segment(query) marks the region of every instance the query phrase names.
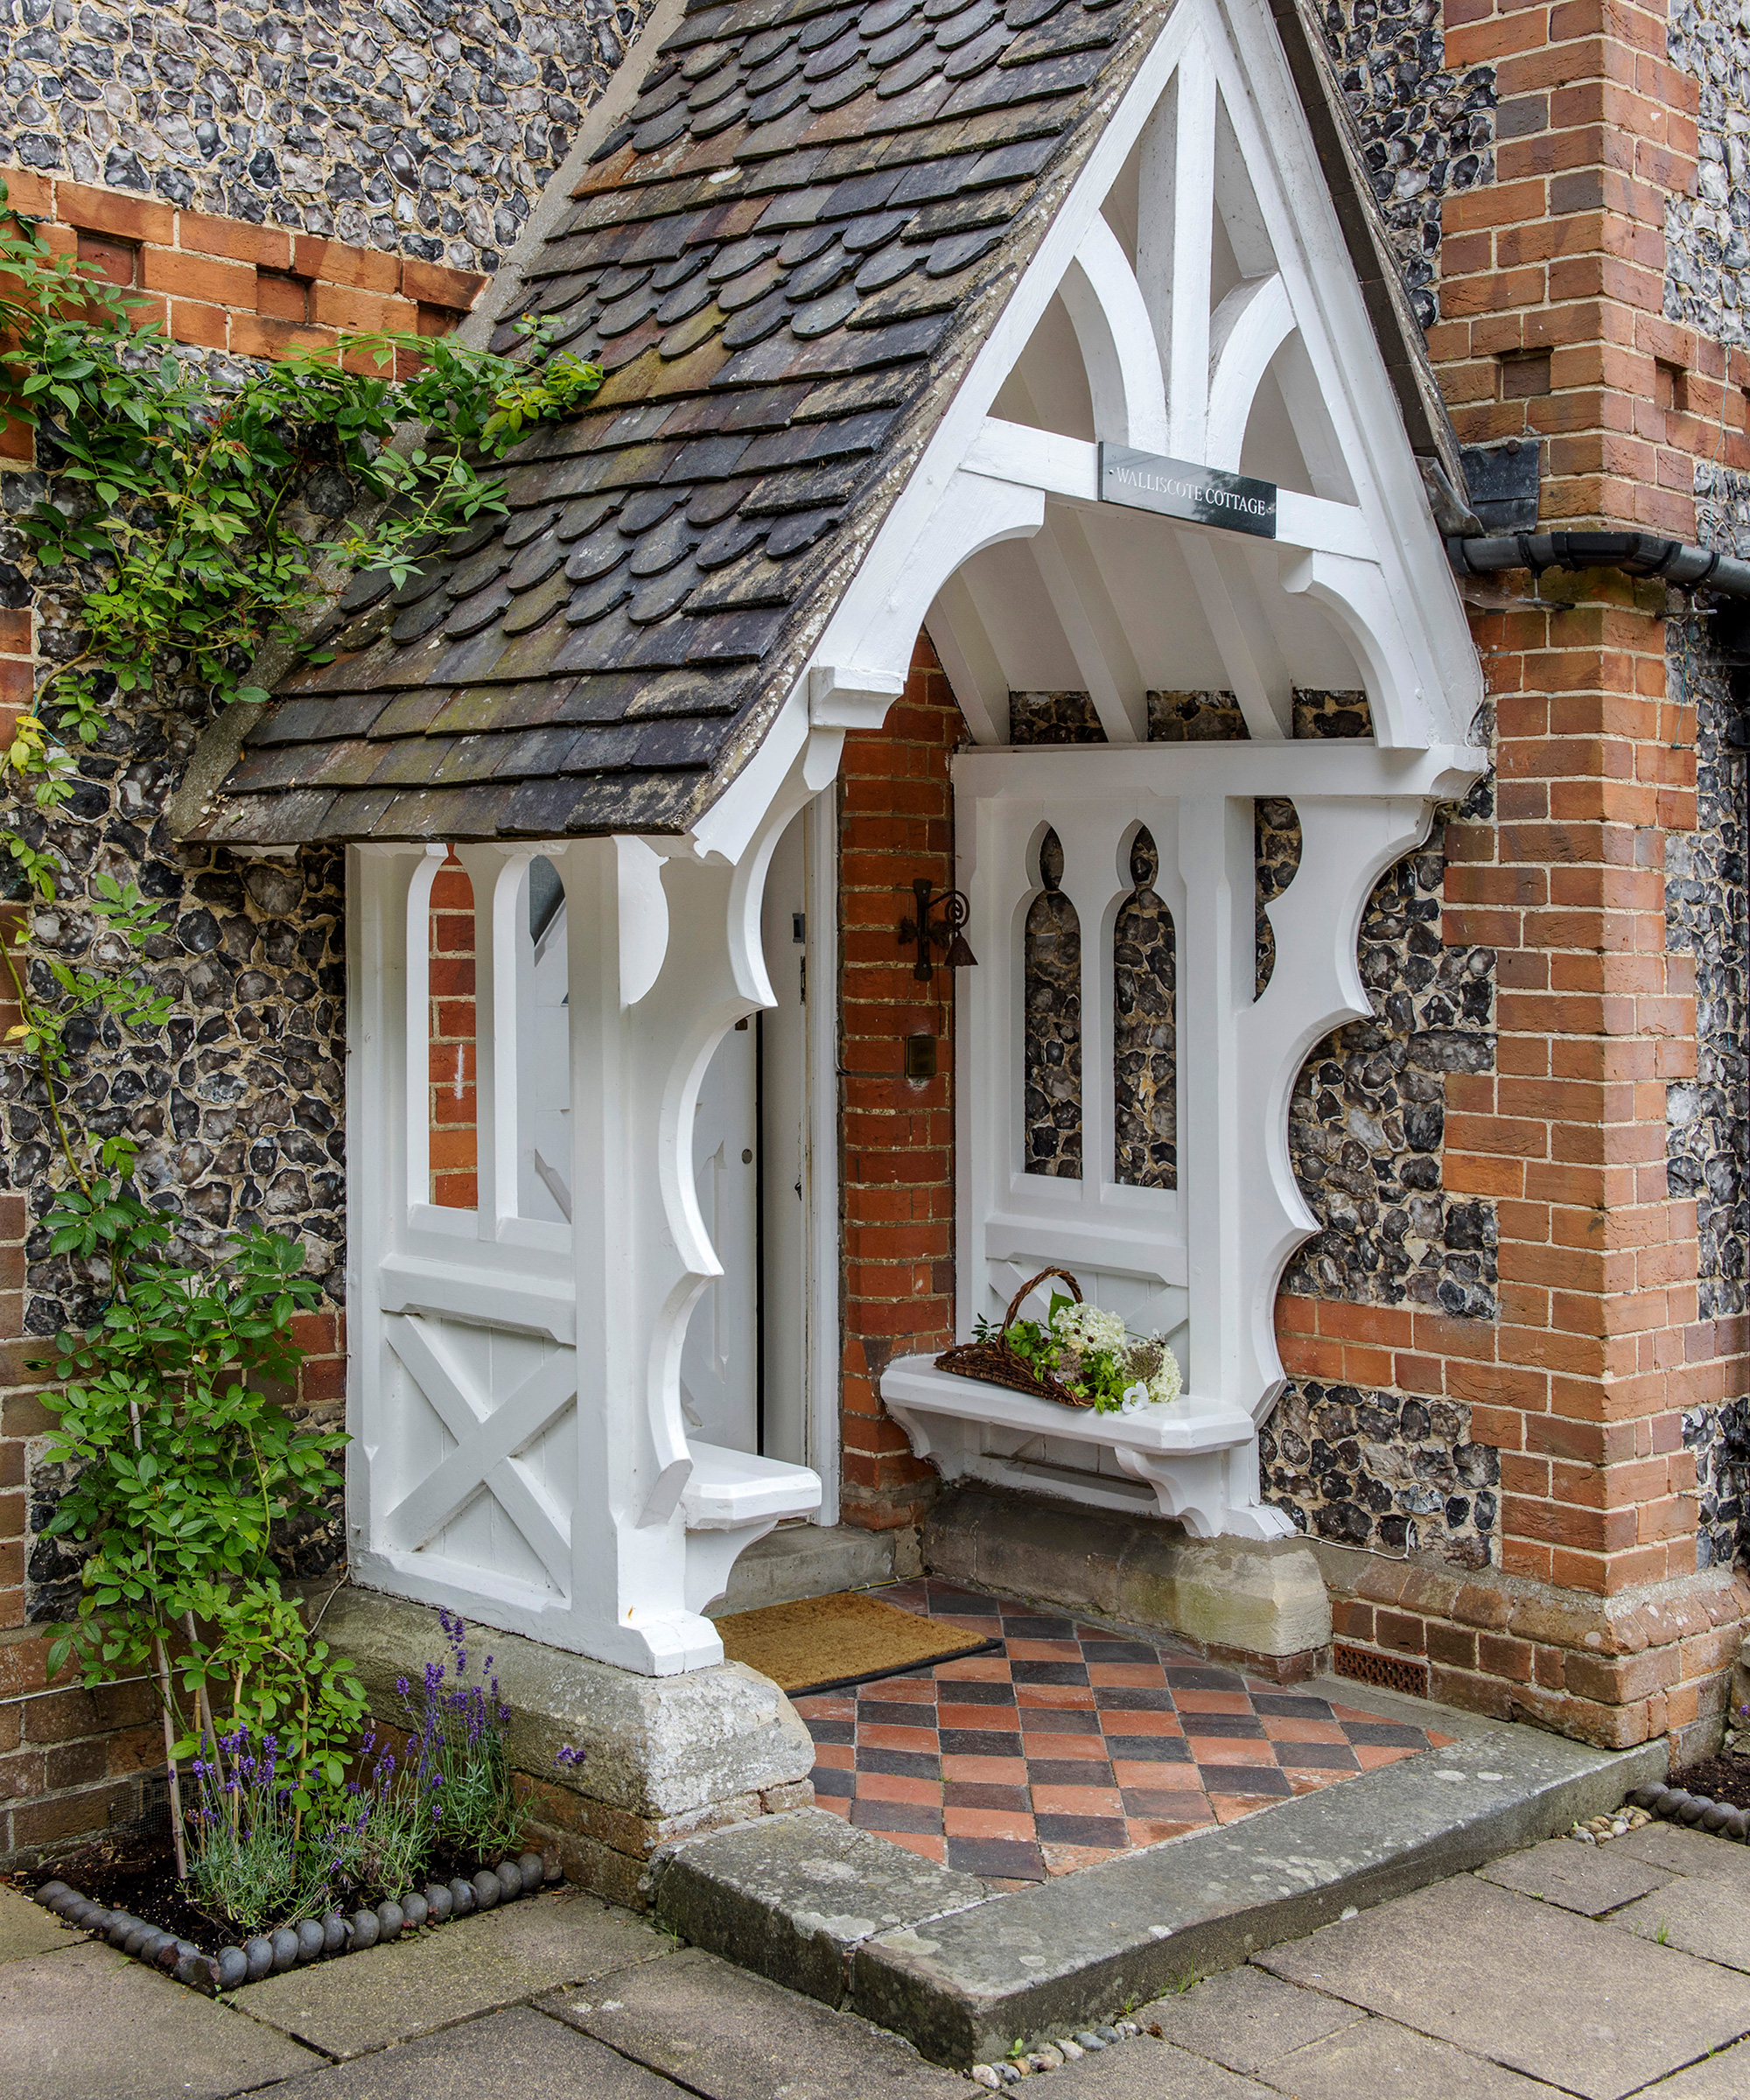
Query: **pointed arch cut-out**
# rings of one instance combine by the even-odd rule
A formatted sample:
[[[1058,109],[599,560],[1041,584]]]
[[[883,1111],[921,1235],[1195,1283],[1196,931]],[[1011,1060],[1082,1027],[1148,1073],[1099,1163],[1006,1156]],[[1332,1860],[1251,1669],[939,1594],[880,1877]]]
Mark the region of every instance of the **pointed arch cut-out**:
[[[1082,939],[1079,917],[1070,899],[1062,893],[1063,851],[1055,830],[1046,830],[1037,848],[1039,892],[1027,911],[1024,929],[1024,1170],[1028,1173],[1078,1180],[1082,1175],[1082,1089],[1081,1004]]]
[[[1113,984],[1114,1179],[1127,1186],[1167,1190],[1178,1187],[1177,980],[1176,931],[1171,912],[1155,889],[1159,855],[1148,829],[1139,826],[1131,844],[1128,868],[1133,888],[1120,906],[1114,928]]]
[[[478,1204],[478,1020],[475,995],[476,902],[470,873],[452,850],[438,869],[430,886],[427,907],[427,985],[428,1190],[419,1193],[438,1208],[472,1211]]]

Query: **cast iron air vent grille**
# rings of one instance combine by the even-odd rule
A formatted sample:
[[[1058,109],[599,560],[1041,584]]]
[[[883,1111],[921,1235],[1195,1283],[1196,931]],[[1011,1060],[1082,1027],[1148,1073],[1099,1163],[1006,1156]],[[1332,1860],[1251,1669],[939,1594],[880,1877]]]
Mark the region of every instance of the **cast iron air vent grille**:
[[[1422,1698],[1429,1698],[1429,1672],[1427,1664],[1402,1657],[1383,1655],[1340,1642],[1333,1647],[1334,1670],[1336,1676]]]

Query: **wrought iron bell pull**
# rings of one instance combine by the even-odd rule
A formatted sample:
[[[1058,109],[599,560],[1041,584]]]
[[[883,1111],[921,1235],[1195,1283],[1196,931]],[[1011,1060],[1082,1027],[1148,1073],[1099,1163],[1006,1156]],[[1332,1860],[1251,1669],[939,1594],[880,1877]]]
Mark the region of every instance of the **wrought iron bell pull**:
[[[961,930],[970,919],[970,906],[964,895],[956,889],[939,894],[929,878],[914,878],[912,886],[916,900],[915,915],[903,918],[897,931],[900,946],[915,944],[917,955],[913,974],[919,982],[928,984],[939,965],[956,970],[976,965],[976,960]]]

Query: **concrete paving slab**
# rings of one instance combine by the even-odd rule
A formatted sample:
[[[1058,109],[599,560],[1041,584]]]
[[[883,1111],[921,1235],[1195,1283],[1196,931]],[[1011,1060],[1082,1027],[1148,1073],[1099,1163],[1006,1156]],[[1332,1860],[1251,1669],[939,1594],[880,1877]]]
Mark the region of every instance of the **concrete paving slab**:
[[[1254,1966],[1246,1966],[1211,1977],[1184,1993],[1158,2000],[1130,2015],[1146,2028],[1158,2024],[1167,2041],[1239,2072],[1256,2073],[1274,2061],[1362,2018],[1354,2007],[1291,1985]]]
[[[74,1934],[47,1911],[16,1890],[0,1887],[0,1963],[66,1950],[85,1943],[85,1936]]]
[[[1611,1915],[1607,1922],[1614,1927],[1743,1972],[1750,1972],[1750,1894],[1730,1884],[1695,1878],[1675,1878],[1658,1892]]]
[[[1613,1928],[1464,1875],[1256,1957],[1274,1974],[1340,1998],[1590,2100],[1617,2100],[1694,2059],[1750,2033],[1750,1981],[1674,1949],[1640,1941]]]
[[[66,1950],[0,1964],[0,2092],[9,2100],[163,2100],[167,2094],[213,2100],[291,2076],[321,2061],[283,2035],[195,1993],[108,1948],[87,1941]]]
[[[1645,1862],[1671,1872],[1733,1883],[1750,1892],[1750,1847],[1690,1827],[1656,1821],[1619,1839],[1610,1840],[1602,1851]]]
[[[1643,2100],[1750,2100],[1750,2041],[1715,2054],[1648,2090]]]
[[[274,2086],[272,2100],[525,2100],[540,2094],[564,2095],[567,2100],[676,2100],[673,2086],[566,2026],[527,2008],[514,2007],[444,2033]]]
[[[1591,1846],[1566,1838],[1557,1838],[1491,1863],[1478,1870],[1482,1879],[1588,1917],[1598,1917],[1651,1894],[1672,1880],[1671,1872],[1649,1862],[1620,1853],[1615,1845]]]
[[[1277,2100],[1268,2087],[1213,2065],[1208,2060],[1152,2038],[1132,2039],[1050,2074],[1047,2090],[1052,2100]]]
[[[1548,2086],[1385,2020],[1368,2018],[1279,2059],[1263,2075],[1267,2083],[1298,2100],[1357,2100],[1358,2096],[1390,2096],[1390,2100],[1550,2100]]]
[[[340,2060],[358,2056],[547,1992],[672,1953],[674,1943],[666,1935],[578,1890],[556,1890],[507,1908],[453,1922],[411,1939],[263,1979],[240,1993],[237,2002],[249,2015]]]
[[[1427,1752],[1220,1828],[1140,1852],[966,1910],[862,1941],[851,1949],[848,2007],[906,2037],[931,2059],[961,2067],[1002,2053],[1016,2035],[1044,2040],[1169,1991],[1187,1969],[1207,1973],[1242,1964],[1256,1948],[1297,1938],[1338,1917],[1346,1907],[1376,1904],[1481,1863],[1612,1805],[1667,1761],[1663,1741],[1615,1754],[1522,1726],[1496,1726],[1448,1747]],[[705,1872],[714,1838],[687,1848],[696,1871]]]
[[[770,2100],[774,2092],[796,2100],[949,2100],[967,2089],[951,2075],[921,2062],[906,2045],[857,2020],[744,1972],[696,1949],[614,1976],[602,1984],[545,2001],[543,2009],[712,2100]]]

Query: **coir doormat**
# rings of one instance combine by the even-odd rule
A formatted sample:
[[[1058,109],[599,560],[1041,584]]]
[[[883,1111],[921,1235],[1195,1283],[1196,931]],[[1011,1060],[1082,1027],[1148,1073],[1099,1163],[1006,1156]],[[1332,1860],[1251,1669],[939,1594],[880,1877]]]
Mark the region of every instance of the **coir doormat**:
[[[862,1592],[842,1592],[728,1615],[715,1620],[727,1659],[745,1663],[775,1681],[786,1693],[794,1696],[843,1688],[951,1660],[1001,1649],[998,1639],[970,1640],[966,1630],[899,1607]]]

